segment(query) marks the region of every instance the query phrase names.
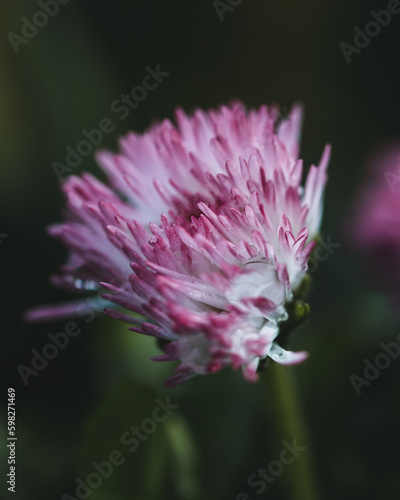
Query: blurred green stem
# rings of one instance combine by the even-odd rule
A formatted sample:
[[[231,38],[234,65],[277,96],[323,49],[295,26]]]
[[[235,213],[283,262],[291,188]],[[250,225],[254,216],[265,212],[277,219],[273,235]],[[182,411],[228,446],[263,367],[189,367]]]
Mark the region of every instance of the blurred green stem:
[[[269,407],[273,409],[273,416],[278,433],[281,438],[281,442],[286,441],[291,444],[296,443],[299,447],[303,447],[303,451],[299,451],[297,457],[292,463],[285,465],[283,473],[286,477],[283,481],[290,500],[320,500],[316,480],[316,475],[312,463],[312,448],[302,416],[298,395],[293,378],[293,368],[273,363],[262,377],[267,387],[268,394],[267,399]]]

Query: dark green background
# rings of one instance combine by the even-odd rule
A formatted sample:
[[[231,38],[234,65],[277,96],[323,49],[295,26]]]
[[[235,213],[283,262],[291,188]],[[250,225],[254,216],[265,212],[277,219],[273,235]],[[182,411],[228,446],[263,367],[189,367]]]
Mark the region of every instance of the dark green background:
[[[248,476],[278,456],[285,436],[274,430],[274,403],[267,370],[261,384],[250,385],[229,369],[214,376],[200,377],[176,389],[164,390],[162,380],[172,373],[173,365],[157,365],[147,359],[158,352],[153,341],[127,332],[125,326],[101,316],[88,325],[81,321],[82,333],[25,387],[16,366],[30,363],[32,349],[40,350],[48,341],[46,334],[64,329],[64,322],[28,326],[20,321],[22,311],[34,305],[68,299],[69,295],[50,286],[48,278],[66,258],[65,248],[45,235],[44,226],[61,220],[64,201],[50,163],[64,160],[66,145],[75,146],[82,138],[81,130],[97,127],[100,120],[110,116],[118,128],[106,137],[103,145],[115,150],[118,137],[131,129],[142,131],[155,119],[172,118],[174,108],[213,107],[237,97],[249,106],[275,102],[287,107],[300,100],[306,109],[302,153],[307,166],[318,160],[326,141],[333,145],[322,233],[341,245],[313,274],[310,320],[293,336],[292,347],[310,350],[310,360],[293,370],[310,433],[309,452],[314,454],[322,499],[399,499],[399,393],[400,361],[395,361],[358,397],[349,379],[351,374],[362,375],[365,357],[372,361],[381,350],[380,342],[394,340],[400,328],[385,292],[370,280],[371,270],[349,246],[345,230],[351,228],[352,205],[366,176],[367,158],[381,146],[400,137],[399,48],[400,14],[348,65],[338,45],[344,41],[352,44],[354,26],[364,27],[371,18],[369,11],[386,7],[386,1],[244,1],[220,21],[211,1],[186,1],[108,2],[101,0],[72,0],[16,55],[7,38],[8,32],[21,33],[22,15],[31,19],[38,9],[37,2],[4,0],[0,8],[0,233],[10,234],[0,245],[2,402],[0,427],[4,430],[7,387],[17,389],[17,492],[12,498],[6,490],[6,446],[0,448],[1,487],[11,499],[59,499],[64,492],[73,494],[76,476],[86,479],[92,461],[102,462],[118,444],[119,435],[151,415],[156,399],[168,396],[181,407],[133,454],[126,453],[126,462],[89,497],[95,500],[184,499],[235,499],[239,492],[247,491],[252,498],[289,499],[288,492],[293,487],[289,465],[261,496],[246,485]],[[142,82],[146,66],[158,64],[171,75],[122,122],[109,111],[112,101]],[[76,170],[101,174],[90,156]]]

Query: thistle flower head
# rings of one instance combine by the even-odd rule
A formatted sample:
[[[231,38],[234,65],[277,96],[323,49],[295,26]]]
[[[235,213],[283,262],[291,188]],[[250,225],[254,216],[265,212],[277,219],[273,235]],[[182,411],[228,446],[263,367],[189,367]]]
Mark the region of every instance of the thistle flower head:
[[[307,353],[285,351],[276,342],[281,324],[288,319],[287,307],[306,274],[308,259],[315,245],[313,241],[320,225],[329,149],[325,149],[318,167],[312,165],[302,188],[303,163],[298,157],[302,109],[295,107],[287,119],[280,120],[278,109],[264,107],[247,111],[239,102],[208,112],[197,110],[190,117],[179,109],[176,114],[176,126],[166,119],[141,135],[132,133],[120,140],[120,153],[99,152],[97,157],[109,180],[107,186],[87,174],[70,178],[62,185],[67,201],[67,217],[64,223],[50,228],[50,233],[64,242],[71,251],[70,258],[53,281],[58,285],[78,290],[104,289],[103,299],[109,303],[104,312],[114,318],[129,322],[133,331],[159,338],[165,354],[154,359],[180,361],[175,374],[168,382],[172,385],[196,375],[215,372],[227,366],[241,367],[246,380],[256,381],[259,360],[268,356],[279,363],[291,364],[303,361]],[[69,312],[63,305],[59,310],[39,310],[31,315],[32,319]]]

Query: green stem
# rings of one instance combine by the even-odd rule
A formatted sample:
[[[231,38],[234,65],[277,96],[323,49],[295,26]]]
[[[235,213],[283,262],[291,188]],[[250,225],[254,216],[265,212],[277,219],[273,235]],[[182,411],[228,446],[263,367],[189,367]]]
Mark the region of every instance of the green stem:
[[[273,410],[276,428],[280,437],[280,443],[286,441],[293,445],[294,439],[299,447],[306,447],[303,451],[298,452],[298,456],[291,464],[285,465],[284,473],[286,477],[284,482],[290,500],[317,500],[321,498],[318,492],[315,473],[312,463],[312,446],[302,416],[298,395],[293,378],[293,368],[273,363],[262,376],[267,386],[268,393],[267,398],[268,406]]]

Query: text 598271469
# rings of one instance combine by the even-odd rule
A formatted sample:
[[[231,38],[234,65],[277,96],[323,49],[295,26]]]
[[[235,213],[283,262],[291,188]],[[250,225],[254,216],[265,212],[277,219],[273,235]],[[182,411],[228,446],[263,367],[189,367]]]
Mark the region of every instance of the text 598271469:
[[[15,493],[16,489],[16,439],[17,441],[16,432],[16,417],[15,402],[16,396],[15,389],[9,387],[8,392],[8,405],[7,409],[8,421],[8,433],[7,442],[8,454],[8,458],[7,462],[9,466],[9,470],[7,474],[7,478],[8,490]]]

